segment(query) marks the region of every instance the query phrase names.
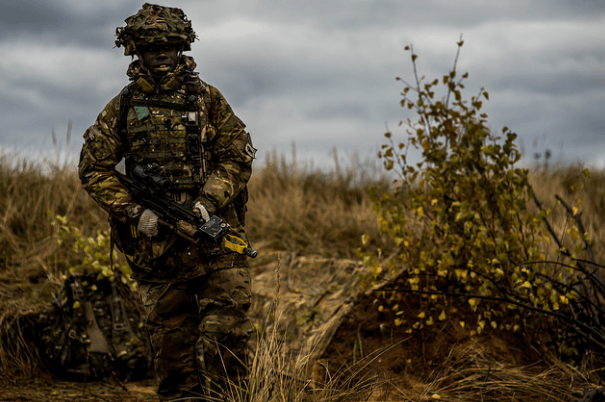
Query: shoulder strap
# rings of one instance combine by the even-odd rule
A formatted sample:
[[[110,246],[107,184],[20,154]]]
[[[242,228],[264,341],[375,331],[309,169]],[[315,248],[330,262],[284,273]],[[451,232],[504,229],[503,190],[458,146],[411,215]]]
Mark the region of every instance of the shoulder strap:
[[[128,136],[126,132],[126,122],[128,115],[128,109],[130,106],[130,100],[132,99],[134,82],[132,82],[123,88],[120,94],[119,102],[120,116],[119,114],[118,128],[120,139],[122,142],[122,148],[124,151],[124,156],[130,156],[130,144],[128,141]]]
[[[127,130],[126,126],[128,111],[133,94],[133,88],[136,83],[132,82],[130,84],[124,87],[120,94],[119,99],[119,114],[118,129],[120,138],[122,143],[123,152],[123,156],[126,160],[129,156],[130,158],[131,151],[127,136]]]
[[[209,121],[210,93],[208,85],[200,79],[197,73],[189,73],[185,78],[184,82],[187,95],[188,104],[196,106],[196,116],[186,121],[186,128],[188,140],[188,145],[191,158],[198,161],[200,168],[200,179],[203,184],[206,181],[208,172],[207,159],[207,149],[208,147],[206,135],[207,128]],[[203,105],[198,102],[201,97]],[[201,117],[202,121],[197,120]]]
[[[209,112],[211,108],[211,95],[210,88],[209,84],[208,84],[200,79],[200,80],[202,87],[202,93],[206,111],[209,113]]]

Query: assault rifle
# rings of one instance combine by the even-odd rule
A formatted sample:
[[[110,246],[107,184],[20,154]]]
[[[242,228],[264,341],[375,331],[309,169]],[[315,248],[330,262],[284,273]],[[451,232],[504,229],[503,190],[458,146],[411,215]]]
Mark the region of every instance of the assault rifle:
[[[193,212],[166,195],[171,187],[171,182],[167,179],[155,174],[157,170],[157,164],[151,164],[147,166],[135,165],[129,175],[121,172],[122,168],[116,167],[117,176],[132,196],[140,205],[153,211],[158,217],[158,223],[173,230],[180,236],[196,244],[203,241],[223,242],[224,246],[228,249],[252,258],[257,257],[257,251],[251,248],[244,240],[237,236],[229,234],[231,227],[215,214],[206,222],[200,214]]]

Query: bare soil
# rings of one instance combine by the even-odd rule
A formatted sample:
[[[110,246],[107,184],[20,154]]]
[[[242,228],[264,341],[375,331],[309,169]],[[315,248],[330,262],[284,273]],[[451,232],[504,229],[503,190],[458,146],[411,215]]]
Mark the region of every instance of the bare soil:
[[[12,380],[4,378],[0,379],[0,401],[13,402],[35,401],[48,402],[89,402],[109,401],[132,402],[157,401],[154,388],[154,380],[148,380],[130,383],[124,383],[114,380],[109,380],[85,383],[63,382],[44,376],[45,377],[31,380]]]

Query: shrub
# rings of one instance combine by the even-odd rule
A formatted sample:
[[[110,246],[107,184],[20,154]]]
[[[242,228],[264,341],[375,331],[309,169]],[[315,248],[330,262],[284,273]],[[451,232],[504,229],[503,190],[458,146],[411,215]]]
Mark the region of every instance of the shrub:
[[[576,290],[567,284],[574,274],[573,266],[555,271],[546,261],[542,248],[549,240],[544,224],[549,211],[530,209],[533,193],[528,181],[528,170],[516,166],[522,157],[515,143],[517,135],[505,127],[501,136],[494,135],[488,127],[487,116],[482,110],[483,102],[489,100],[489,93],[482,89],[468,100],[463,97],[464,83],[469,73],[458,75],[457,62],[463,43],[460,39],[452,70],[440,79],[426,81],[417,74],[417,56],[411,46],[406,48],[411,54],[415,81],[412,85],[399,78],[404,84],[401,106],[415,112],[417,120],[407,119],[407,141],[396,142],[391,131],[385,134],[388,143],[383,145],[378,155],[387,171],[395,173],[397,178],[389,191],[372,191],[372,198],[382,233],[397,245],[396,252],[387,255],[377,254],[361,248],[360,253],[372,270],[365,283],[375,285],[386,279],[390,284],[381,288],[380,309],[388,308],[393,314],[395,326],[404,326],[411,333],[448,318],[476,335],[489,328],[499,331],[516,331],[527,329],[528,334],[541,333],[535,329],[551,327],[562,308],[578,296]],[[400,310],[410,293],[420,295],[422,313],[412,316]],[[469,314],[447,307],[451,297],[467,302]],[[421,153],[421,161],[413,164],[409,152]],[[363,245],[373,240],[370,235],[363,235]],[[438,100],[436,93],[443,88],[444,96]]]

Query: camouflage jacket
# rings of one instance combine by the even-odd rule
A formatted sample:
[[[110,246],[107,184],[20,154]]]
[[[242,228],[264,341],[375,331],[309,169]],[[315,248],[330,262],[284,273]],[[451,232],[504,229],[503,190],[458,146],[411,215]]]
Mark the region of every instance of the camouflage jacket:
[[[205,90],[197,100],[207,106],[200,105],[198,121],[204,122],[203,132],[206,154],[204,158],[207,165],[205,174],[201,176],[193,190],[188,189],[191,198],[202,203],[211,214],[217,213],[239,233],[243,236],[243,223],[235,211],[233,203],[245,188],[251,174],[251,167],[255,152],[244,124],[235,114],[221,93],[214,87],[204,83],[195,76]],[[124,124],[121,109],[122,95],[117,95],[107,104],[94,123],[84,134],[85,142],[80,156],[79,175],[84,188],[99,205],[116,221],[135,224],[143,209],[136,203],[117,177],[115,167],[132,147],[132,143],[124,145],[120,131]],[[158,86],[137,60],[131,64],[127,72],[133,84],[128,86],[134,97],[141,95],[153,104],[184,92],[185,80],[191,79],[195,64],[192,58],[184,56],[175,71],[167,75]],[[154,245],[140,246],[148,250],[151,258],[159,257],[172,241],[159,235]],[[175,144],[165,144],[161,142],[147,154],[160,154]],[[128,120],[135,114],[135,110],[128,110]],[[150,115],[154,119],[154,107],[150,106]],[[209,96],[209,100],[204,100],[204,96]]]

